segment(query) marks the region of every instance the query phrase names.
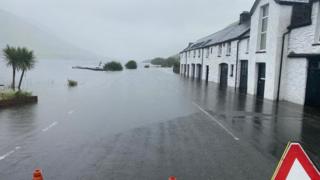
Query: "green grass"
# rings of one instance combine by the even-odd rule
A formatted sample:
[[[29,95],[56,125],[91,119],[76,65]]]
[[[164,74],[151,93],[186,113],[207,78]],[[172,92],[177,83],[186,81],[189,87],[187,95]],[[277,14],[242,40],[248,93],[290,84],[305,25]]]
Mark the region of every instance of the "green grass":
[[[32,93],[31,92],[21,91],[5,90],[1,91],[0,92],[0,100],[8,100],[17,98],[28,97],[32,96]]]
[[[68,86],[70,87],[74,87],[78,85],[78,82],[74,80],[68,80]]]

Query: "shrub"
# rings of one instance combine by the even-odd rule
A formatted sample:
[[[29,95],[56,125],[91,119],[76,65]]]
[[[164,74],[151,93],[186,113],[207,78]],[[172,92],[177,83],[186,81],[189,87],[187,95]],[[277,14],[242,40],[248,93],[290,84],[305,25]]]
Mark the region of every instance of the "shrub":
[[[145,65],[144,68],[150,68],[150,65]]]
[[[151,64],[156,65],[160,65],[162,67],[172,67],[175,63],[180,61],[180,60],[179,56],[170,56],[172,57],[164,58],[160,58],[160,57],[152,59],[151,62]]]
[[[68,86],[70,87],[74,87],[78,85],[78,82],[73,80],[68,80]]]
[[[112,62],[106,63],[103,68],[104,70],[109,71],[122,71],[123,69],[123,68],[121,64],[121,63],[113,61]]]
[[[136,61],[132,60],[131,60],[127,62],[125,66],[127,69],[137,69],[137,65]]]
[[[179,62],[175,62],[173,65],[173,72],[179,74],[180,72],[180,63]]]

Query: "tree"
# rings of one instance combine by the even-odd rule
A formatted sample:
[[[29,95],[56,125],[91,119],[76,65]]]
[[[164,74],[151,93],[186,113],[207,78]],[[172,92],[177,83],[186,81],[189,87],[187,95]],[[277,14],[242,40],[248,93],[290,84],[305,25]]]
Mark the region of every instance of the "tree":
[[[14,91],[15,89],[15,80],[16,72],[18,64],[19,59],[18,56],[17,49],[13,47],[10,47],[8,44],[7,46],[3,51],[5,58],[7,66],[11,66],[12,68],[12,82],[11,87]]]
[[[24,48],[18,47],[12,47],[8,45],[7,46],[4,50],[3,50],[5,58],[6,61],[8,66],[11,66],[13,71],[12,76],[12,84],[11,86],[14,91],[15,89],[15,81],[16,73],[19,69],[20,70],[22,71],[19,83],[18,88],[20,91],[22,82],[25,72],[25,71],[29,70],[33,68],[35,63],[33,51],[29,51],[27,48],[23,47]]]
[[[125,66],[127,69],[137,69],[137,65],[136,61],[132,60],[131,60],[127,62]]]
[[[173,72],[179,74],[180,72],[180,62],[174,62],[173,67]]]
[[[23,78],[25,74],[25,72],[33,68],[35,64],[35,58],[34,54],[32,50],[30,52],[27,48],[23,47],[23,48],[18,47],[17,50],[19,58],[18,63],[17,69],[22,71],[19,82],[18,89],[21,90],[21,86]]]
[[[121,64],[121,63],[113,61],[112,62],[106,63],[103,68],[104,70],[109,71],[122,71],[123,69],[123,68]]]

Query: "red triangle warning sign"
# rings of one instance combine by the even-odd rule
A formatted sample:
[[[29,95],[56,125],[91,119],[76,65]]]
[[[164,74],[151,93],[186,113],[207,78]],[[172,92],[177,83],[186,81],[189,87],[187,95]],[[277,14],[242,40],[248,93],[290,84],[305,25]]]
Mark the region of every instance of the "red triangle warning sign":
[[[272,180],[286,180],[290,179],[305,180],[320,180],[320,174],[318,170],[314,164],[312,162],[302,147],[299,143],[292,143],[287,145],[287,147],[284,153],[274,174],[272,178]]]

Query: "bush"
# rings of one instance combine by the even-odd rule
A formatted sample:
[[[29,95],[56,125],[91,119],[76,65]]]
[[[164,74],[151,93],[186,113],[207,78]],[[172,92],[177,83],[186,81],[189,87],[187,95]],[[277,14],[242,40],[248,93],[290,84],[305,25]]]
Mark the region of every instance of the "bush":
[[[173,72],[179,74],[180,72],[180,63],[179,62],[175,62],[173,65]]]
[[[19,91],[7,90],[9,91],[4,91],[0,92],[0,100],[8,100],[18,98],[28,97],[32,96],[32,93],[30,92],[23,91]]]
[[[144,68],[150,68],[150,65],[145,65]]]
[[[178,62],[180,62],[180,60],[179,56],[170,56],[172,57],[164,58],[160,58],[160,57],[152,59],[151,62],[151,64],[156,65],[160,65],[162,67],[173,67],[174,64]]]
[[[123,68],[121,64],[121,63],[113,61],[112,62],[106,63],[103,68],[104,70],[109,71],[122,71],[123,69]]]
[[[68,80],[68,86],[70,87],[74,87],[78,85],[78,82],[73,80]]]
[[[125,66],[127,69],[137,69],[137,65],[136,61],[132,60],[131,60],[127,62]]]

